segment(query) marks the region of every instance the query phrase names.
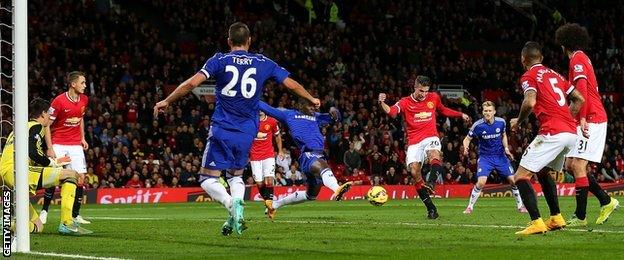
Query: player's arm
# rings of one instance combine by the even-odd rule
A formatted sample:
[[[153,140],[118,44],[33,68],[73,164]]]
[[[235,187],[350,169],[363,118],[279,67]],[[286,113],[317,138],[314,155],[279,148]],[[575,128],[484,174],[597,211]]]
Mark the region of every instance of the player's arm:
[[[47,156],[54,158],[56,157],[52,144],[51,137],[51,132],[50,127],[51,129],[51,123],[50,125],[45,127],[44,132],[45,130],[45,134],[44,138],[46,143],[47,149],[47,153],[46,151]],[[53,120],[51,119],[50,119],[51,121]]]
[[[512,160],[514,160],[514,157],[510,150],[508,143],[508,138],[506,133],[504,131],[502,137],[503,148],[504,146],[505,154]]]
[[[385,103],[387,96],[385,93],[380,93],[378,99],[378,101],[383,111],[392,118],[395,118],[400,112],[400,106],[398,101],[395,105],[394,105],[391,107]]]
[[[293,79],[289,77],[287,77],[283,82],[283,83],[287,88],[298,96],[303,98],[307,100],[318,108],[320,107],[320,100],[316,98],[313,97],[302,85]]]
[[[83,147],[84,150],[87,150],[89,147],[88,143],[87,143],[85,138],[85,134],[84,117],[81,121],[80,125],[81,133],[81,143]]]
[[[588,97],[588,84],[587,79],[583,77],[576,80],[574,89],[578,90],[582,97]],[[586,117],[589,109],[589,105],[590,104],[584,103],[580,109],[578,115],[581,121],[586,121]]]
[[[469,146],[472,139],[473,138],[468,135],[466,135],[466,136],[463,140],[463,144],[462,142],[463,148],[463,154],[464,156],[468,155],[469,150]]]
[[[465,121],[470,121],[470,117],[466,114],[449,108],[445,106],[444,105],[441,100],[439,96],[438,95],[437,101],[437,105],[436,107],[438,112],[442,115],[446,117],[453,117],[457,118],[460,117]]]
[[[570,102],[570,112],[572,113],[573,117],[576,117],[584,103],[585,103],[585,99],[584,98],[578,90],[574,89],[573,89],[568,96],[568,98]]]
[[[188,79],[182,83],[168,96],[163,100],[157,103],[154,108],[154,114],[155,116],[163,109],[167,109],[168,105],[174,102],[187,94],[206,80],[207,80],[207,75],[201,72],[198,72],[193,76]]]
[[[513,119],[511,123],[512,129],[516,128],[518,124],[523,123],[528,117],[533,110],[534,107],[536,103],[537,92],[533,89],[529,89],[525,91],[524,96],[523,102],[522,102],[519,114],[517,118]]]
[[[274,118],[283,123],[286,123],[286,113],[282,110],[272,107],[263,101],[259,101],[259,109],[265,113],[269,116]]]
[[[281,131],[278,130],[275,137],[276,142],[278,150],[278,156],[280,156],[280,158],[283,158],[284,155],[283,150],[283,145]]]
[[[41,142],[44,140],[40,140],[40,136],[39,133],[41,132],[43,125],[33,125],[29,130],[29,159],[37,165],[42,166],[47,166],[51,164],[51,160],[46,156],[39,151],[42,151]]]

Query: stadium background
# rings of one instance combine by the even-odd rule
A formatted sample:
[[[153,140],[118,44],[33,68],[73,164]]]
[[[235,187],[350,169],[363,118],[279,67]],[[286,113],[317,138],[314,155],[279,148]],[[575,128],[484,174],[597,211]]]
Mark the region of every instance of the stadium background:
[[[521,97],[516,81],[522,72],[519,60],[519,49],[526,40],[537,40],[545,45],[545,63],[567,76],[567,60],[553,41],[555,29],[566,20],[579,22],[587,26],[593,40],[588,53],[594,63],[604,104],[609,116],[609,134],[602,164],[591,166],[590,172],[602,182],[619,182],[624,175],[624,131],[622,94],[624,85],[623,55],[624,35],[621,28],[624,3],[606,1],[599,5],[589,1],[542,1],[528,12],[519,0],[515,6],[503,1],[276,1],[251,0],[240,1],[29,1],[29,96],[49,99],[66,90],[64,76],[70,70],[81,70],[87,73],[87,94],[91,101],[85,118],[86,138],[90,145],[87,155],[90,189],[130,187],[197,187],[197,175],[214,105],[211,95],[190,95],[173,105],[164,116],[152,118],[152,106],[187,77],[193,74],[216,51],[227,51],[226,36],[227,26],[235,21],[247,22],[252,32],[252,51],[263,53],[291,72],[293,77],[323,100],[322,112],[335,105],[343,113],[342,121],[322,129],[326,139],[326,153],[339,180],[354,180],[363,184],[413,184],[404,166],[404,134],[400,119],[392,120],[385,116],[375,103],[378,92],[387,92],[391,102],[411,92],[411,83],[417,74],[429,75],[440,86],[461,86],[462,98],[445,98],[446,105],[469,114],[475,120],[479,117],[481,101],[492,100],[499,106],[497,115],[508,120],[517,114]],[[440,118],[438,124],[442,142],[447,174],[438,181],[445,184],[470,184],[475,180],[476,158],[474,141],[466,158],[461,153],[461,141],[470,126],[458,120]],[[294,100],[279,86],[269,82],[263,99],[277,107],[292,107]],[[529,143],[537,127],[531,120],[530,125],[509,138],[517,159]],[[287,186],[303,183],[295,168],[289,173],[289,167],[278,167],[278,185]],[[295,165],[298,152],[286,134],[285,148],[289,151]],[[11,121],[11,111],[3,105],[1,118]],[[6,122],[2,127],[2,137],[6,137],[12,129]],[[10,102],[10,95],[2,95],[2,103]],[[10,64],[2,63],[2,71],[10,70]],[[573,178],[567,173],[562,181],[571,182]],[[3,78],[2,87],[10,87],[10,82]],[[316,18],[309,16],[310,2]],[[500,183],[495,175],[488,183]],[[135,174],[141,180],[129,182]],[[457,97],[457,88],[450,97]]]

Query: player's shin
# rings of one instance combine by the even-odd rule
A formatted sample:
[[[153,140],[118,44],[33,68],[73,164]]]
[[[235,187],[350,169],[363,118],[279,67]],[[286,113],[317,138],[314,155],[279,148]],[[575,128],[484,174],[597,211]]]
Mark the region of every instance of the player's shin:
[[[53,198],[53,197],[56,187],[51,187],[46,189],[45,189],[43,205],[42,210],[49,211],[49,207]]]
[[[266,200],[273,200],[274,196],[274,188],[273,184],[274,182],[274,178],[272,177],[267,177],[266,179],[265,177],[263,188],[264,186],[265,192],[265,196],[262,197]]]
[[[524,207],[520,193],[517,186],[514,184],[511,185],[511,190],[516,202],[517,208],[520,209],[523,207]]]
[[[231,197],[235,199],[237,198],[242,200],[244,199],[245,191],[245,185],[242,179],[242,176],[238,175],[232,175],[229,173],[225,176],[227,176],[227,181],[230,188]]]
[[[575,216],[581,220],[585,220],[586,216],[587,201],[589,186],[589,184],[587,176],[582,176],[584,177],[579,177],[575,179],[576,197],[576,205]]]
[[[308,198],[306,191],[298,191],[289,194],[285,197],[277,200],[273,202],[273,208],[275,208],[276,209],[285,205],[302,203],[308,200],[313,200],[316,198]]]
[[[60,215],[61,219],[61,223],[66,224],[64,225],[69,225],[73,223],[72,215],[77,187],[74,179],[65,179],[61,187],[61,211]]]
[[[200,175],[199,179],[201,184],[200,185],[205,192],[214,200],[222,204],[225,208],[229,210],[232,206],[232,196],[230,196],[225,188],[219,181],[219,177],[213,176],[204,175]]]
[[[427,174],[427,178],[426,182],[431,188],[433,190],[438,179],[442,174],[444,172],[444,168],[441,164],[440,160],[436,159],[432,159],[430,165],[430,171],[428,175]]]
[[[333,191],[336,192],[340,187],[337,180],[334,175],[330,168],[325,168],[327,169],[322,170],[320,175],[321,175],[323,185],[329,188]]]
[[[515,182],[518,189],[523,202],[532,220],[536,220],[540,218],[539,210],[537,204],[537,200],[535,192],[529,180],[527,179],[519,179]]]
[[[478,187],[478,185],[475,185],[472,190],[471,193],[469,200],[468,208],[473,208],[477,201],[481,192],[481,188]]]
[[[421,200],[426,207],[428,211],[433,211],[437,210],[434,204],[433,203],[429,193],[429,190],[427,188],[423,187],[423,183],[421,179],[416,185],[416,190]]]
[[[611,202],[611,198],[598,183],[594,176],[590,174],[591,175],[587,175],[588,180],[589,184],[589,191],[596,196],[599,201],[601,206],[605,206]]]
[[[560,210],[559,205],[556,185],[553,179],[547,171],[543,171],[538,174],[538,180],[542,188],[545,200],[546,200],[550,210],[550,215],[553,216],[560,214]],[[524,196],[523,199],[524,202]],[[526,201],[525,204],[526,207]]]
[[[75,190],[75,195],[73,204],[72,215],[74,218],[78,216],[83,199],[84,187],[83,185],[78,185]]]

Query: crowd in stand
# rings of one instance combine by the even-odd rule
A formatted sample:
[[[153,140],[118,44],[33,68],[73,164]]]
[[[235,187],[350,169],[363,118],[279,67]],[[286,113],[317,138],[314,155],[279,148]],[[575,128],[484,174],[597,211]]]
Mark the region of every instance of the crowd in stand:
[[[89,186],[93,188],[131,187],[176,187],[197,186],[197,179],[214,104],[210,97],[189,95],[155,118],[152,114],[152,106],[167,94],[167,90],[193,75],[215,51],[227,52],[226,29],[234,21],[246,21],[252,32],[252,52],[262,53],[290,71],[292,76],[323,101],[321,111],[327,112],[332,105],[342,112],[342,120],[322,129],[326,139],[326,152],[334,172],[341,181],[351,180],[358,184],[413,184],[405,164],[405,139],[401,119],[389,119],[378,106],[376,98],[379,92],[388,93],[390,103],[411,92],[414,78],[420,74],[430,76],[436,83],[460,84],[466,89],[464,99],[444,99],[446,106],[465,112],[476,121],[479,117],[482,91],[487,89],[501,91],[496,97],[497,115],[508,120],[517,115],[522,97],[516,82],[522,72],[519,59],[519,49],[526,40],[537,40],[545,45],[545,62],[566,76],[567,60],[554,42],[554,30],[561,24],[548,12],[536,10],[533,20],[496,1],[362,1],[336,1],[341,23],[330,22],[328,11],[333,1],[313,1],[315,14],[313,20],[302,1],[146,1],[101,6],[99,1],[83,1],[82,5],[69,1],[29,1],[29,84],[31,96],[50,99],[66,90],[64,75],[70,70],[81,70],[87,74],[87,94],[91,101],[84,119],[86,139],[90,147],[86,152]],[[599,7],[579,1],[581,6],[557,6],[569,21],[577,21],[587,26],[593,39],[589,53],[595,67],[601,92],[622,92],[624,84],[623,61],[624,34],[621,30],[623,3],[617,2]],[[471,125],[460,120],[438,117],[438,124],[443,150],[446,174],[438,180],[443,183],[473,183],[477,157],[475,143],[471,144],[469,156],[462,156],[461,142]],[[589,166],[599,180],[615,182],[624,177],[624,106],[607,95],[603,100],[609,116],[609,133],[603,163]],[[288,134],[284,132],[286,156],[277,160],[276,185],[305,185],[305,175],[298,170],[297,159],[299,154]],[[530,123],[517,133],[509,133],[516,163],[535,134],[537,125]],[[271,82],[266,84],[263,99],[276,107],[292,107],[295,101],[283,88]],[[576,10],[592,10],[591,17]],[[4,119],[8,119],[9,112],[2,107]],[[495,174],[489,182],[501,182]],[[3,136],[10,127],[3,124]],[[248,184],[254,183],[246,172]]]

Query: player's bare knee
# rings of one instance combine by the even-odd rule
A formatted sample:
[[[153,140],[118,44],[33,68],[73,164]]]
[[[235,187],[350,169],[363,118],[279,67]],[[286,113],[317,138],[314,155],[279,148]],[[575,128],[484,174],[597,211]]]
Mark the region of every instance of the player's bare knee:
[[[514,180],[518,181],[519,180],[530,180],[533,174],[534,173],[525,168],[521,166],[520,166],[514,175]]]
[[[479,180],[478,180],[475,185],[476,185],[476,187],[480,189],[484,187],[486,183],[486,179],[485,181]]]

